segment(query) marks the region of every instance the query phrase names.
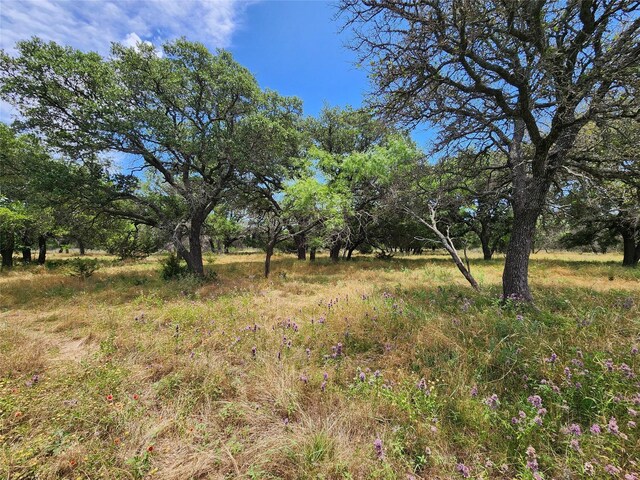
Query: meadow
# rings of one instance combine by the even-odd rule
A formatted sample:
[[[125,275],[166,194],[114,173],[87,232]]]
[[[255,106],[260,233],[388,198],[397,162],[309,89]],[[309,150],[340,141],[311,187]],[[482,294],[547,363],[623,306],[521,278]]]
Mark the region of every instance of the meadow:
[[[161,254],[134,263],[98,255],[100,268],[86,280],[68,275],[68,255],[53,255],[48,267],[24,266],[0,274],[0,479],[176,479],[529,479],[640,479],[640,379],[640,270],[620,267],[619,256],[560,252],[532,255],[530,276],[535,305],[500,302],[502,258],[486,262],[473,254],[470,266],[483,291],[474,293],[445,255],[406,256],[383,260],[364,255],[334,264],[321,255],[316,262],[301,262],[286,254],[274,256],[271,279],[262,278],[262,253],[207,256],[206,268],[217,275],[204,282],[189,277],[168,281],[160,277]]]

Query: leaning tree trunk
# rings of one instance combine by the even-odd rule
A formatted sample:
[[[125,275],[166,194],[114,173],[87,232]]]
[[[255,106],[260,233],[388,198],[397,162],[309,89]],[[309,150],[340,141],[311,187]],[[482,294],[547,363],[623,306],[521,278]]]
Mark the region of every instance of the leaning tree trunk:
[[[46,260],[47,246],[47,239],[45,235],[40,235],[38,238],[39,253],[38,254],[38,264],[43,265],[44,265]]]

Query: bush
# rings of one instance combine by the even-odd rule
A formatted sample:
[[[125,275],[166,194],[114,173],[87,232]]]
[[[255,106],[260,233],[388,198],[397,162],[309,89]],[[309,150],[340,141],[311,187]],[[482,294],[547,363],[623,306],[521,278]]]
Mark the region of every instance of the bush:
[[[93,275],[96,270],[100,268],[99,263],[97,259],[87,259],[75,258],[67,262],[67,266],[69,270],[69,274],[73,276],[79,277],[83,280]]]
[[[106,249],[109,254],[117,255],[121,259],[141,259],[146,257],[157,251],[163,242],[158,232],[150,227],[144,225],[136,226],[130,225],[113,233],[106,243]]]
[[[175,253],[170,253],[166,260],[163,262],[162,267],[161,275],[164,280],[168,280],[176,278],[183,276],[187,273],[187,266],[182,264],[180,259]]]

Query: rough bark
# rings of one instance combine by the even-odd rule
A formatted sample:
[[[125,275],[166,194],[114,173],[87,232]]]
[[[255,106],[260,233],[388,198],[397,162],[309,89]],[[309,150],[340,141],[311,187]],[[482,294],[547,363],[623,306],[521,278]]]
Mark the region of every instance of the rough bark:
[[[40,235],[38,238],[39,253],[38,254],[38,264],[43,265],[44,265],[46,260],[47,246],[47,239],[45,235]]]
[[[520,300],[532,301],[533,298],[530,291],[528,281],[528,271],[529,261],[535,230],[535,223],[537,216],[530,213],[518,212],[514,209],[514,218],[510,242],[507,248],[506,255],[505,265],[503,273],[503,294],[504,298],[510,298]]]
[[[201,237],[202,227],[204,223],[205,215],[192,216],[188,231],[189,249],[186,248],[182,242],[179,228],[175,231],[173,240],[178,254],[184,259],[187,264],[188,271],[193,274],[200,277],[204,276],[204,270]]]
[[[516,175],[514,179],[514,192],[512,200],[513,215],[514,215],[510,240],[506,252],[505,266],[503,273],[503,299],[511,298],[520,301],[532,301],[533,297],[530,290],[528,280],[528,270],[530,255],[532,251],[537,220],[543,209],[546,196],[550,186],[549,179],[533,180],[516,171]]]

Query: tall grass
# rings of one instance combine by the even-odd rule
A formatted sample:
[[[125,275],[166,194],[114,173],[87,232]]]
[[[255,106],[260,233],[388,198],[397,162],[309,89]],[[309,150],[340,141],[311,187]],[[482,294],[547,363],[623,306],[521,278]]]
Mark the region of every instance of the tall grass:
[[[205,284],[186,277],[164,282],[160,275],[161,256],[126,265],[100,257],[100,269],[84,281],[67,275],[62,268],[21,268],[0,277],[0,478],[287,478],[521,478],[631,478],[638,473],[638,349],[640,329],[640,274],[612,263],[613,257],[568,254],[534,255],[531,272],[536,306],[499,303],[501,262],[472,259],[472,270],[483,286],[480,295],[470,290],[443,256],[397,258],[387,261],[362,256],[349,263],[299,262],[285,255],[275,257],[272,279],[261,278],[261,255],[221,255],[208,267],[218,275]]]

